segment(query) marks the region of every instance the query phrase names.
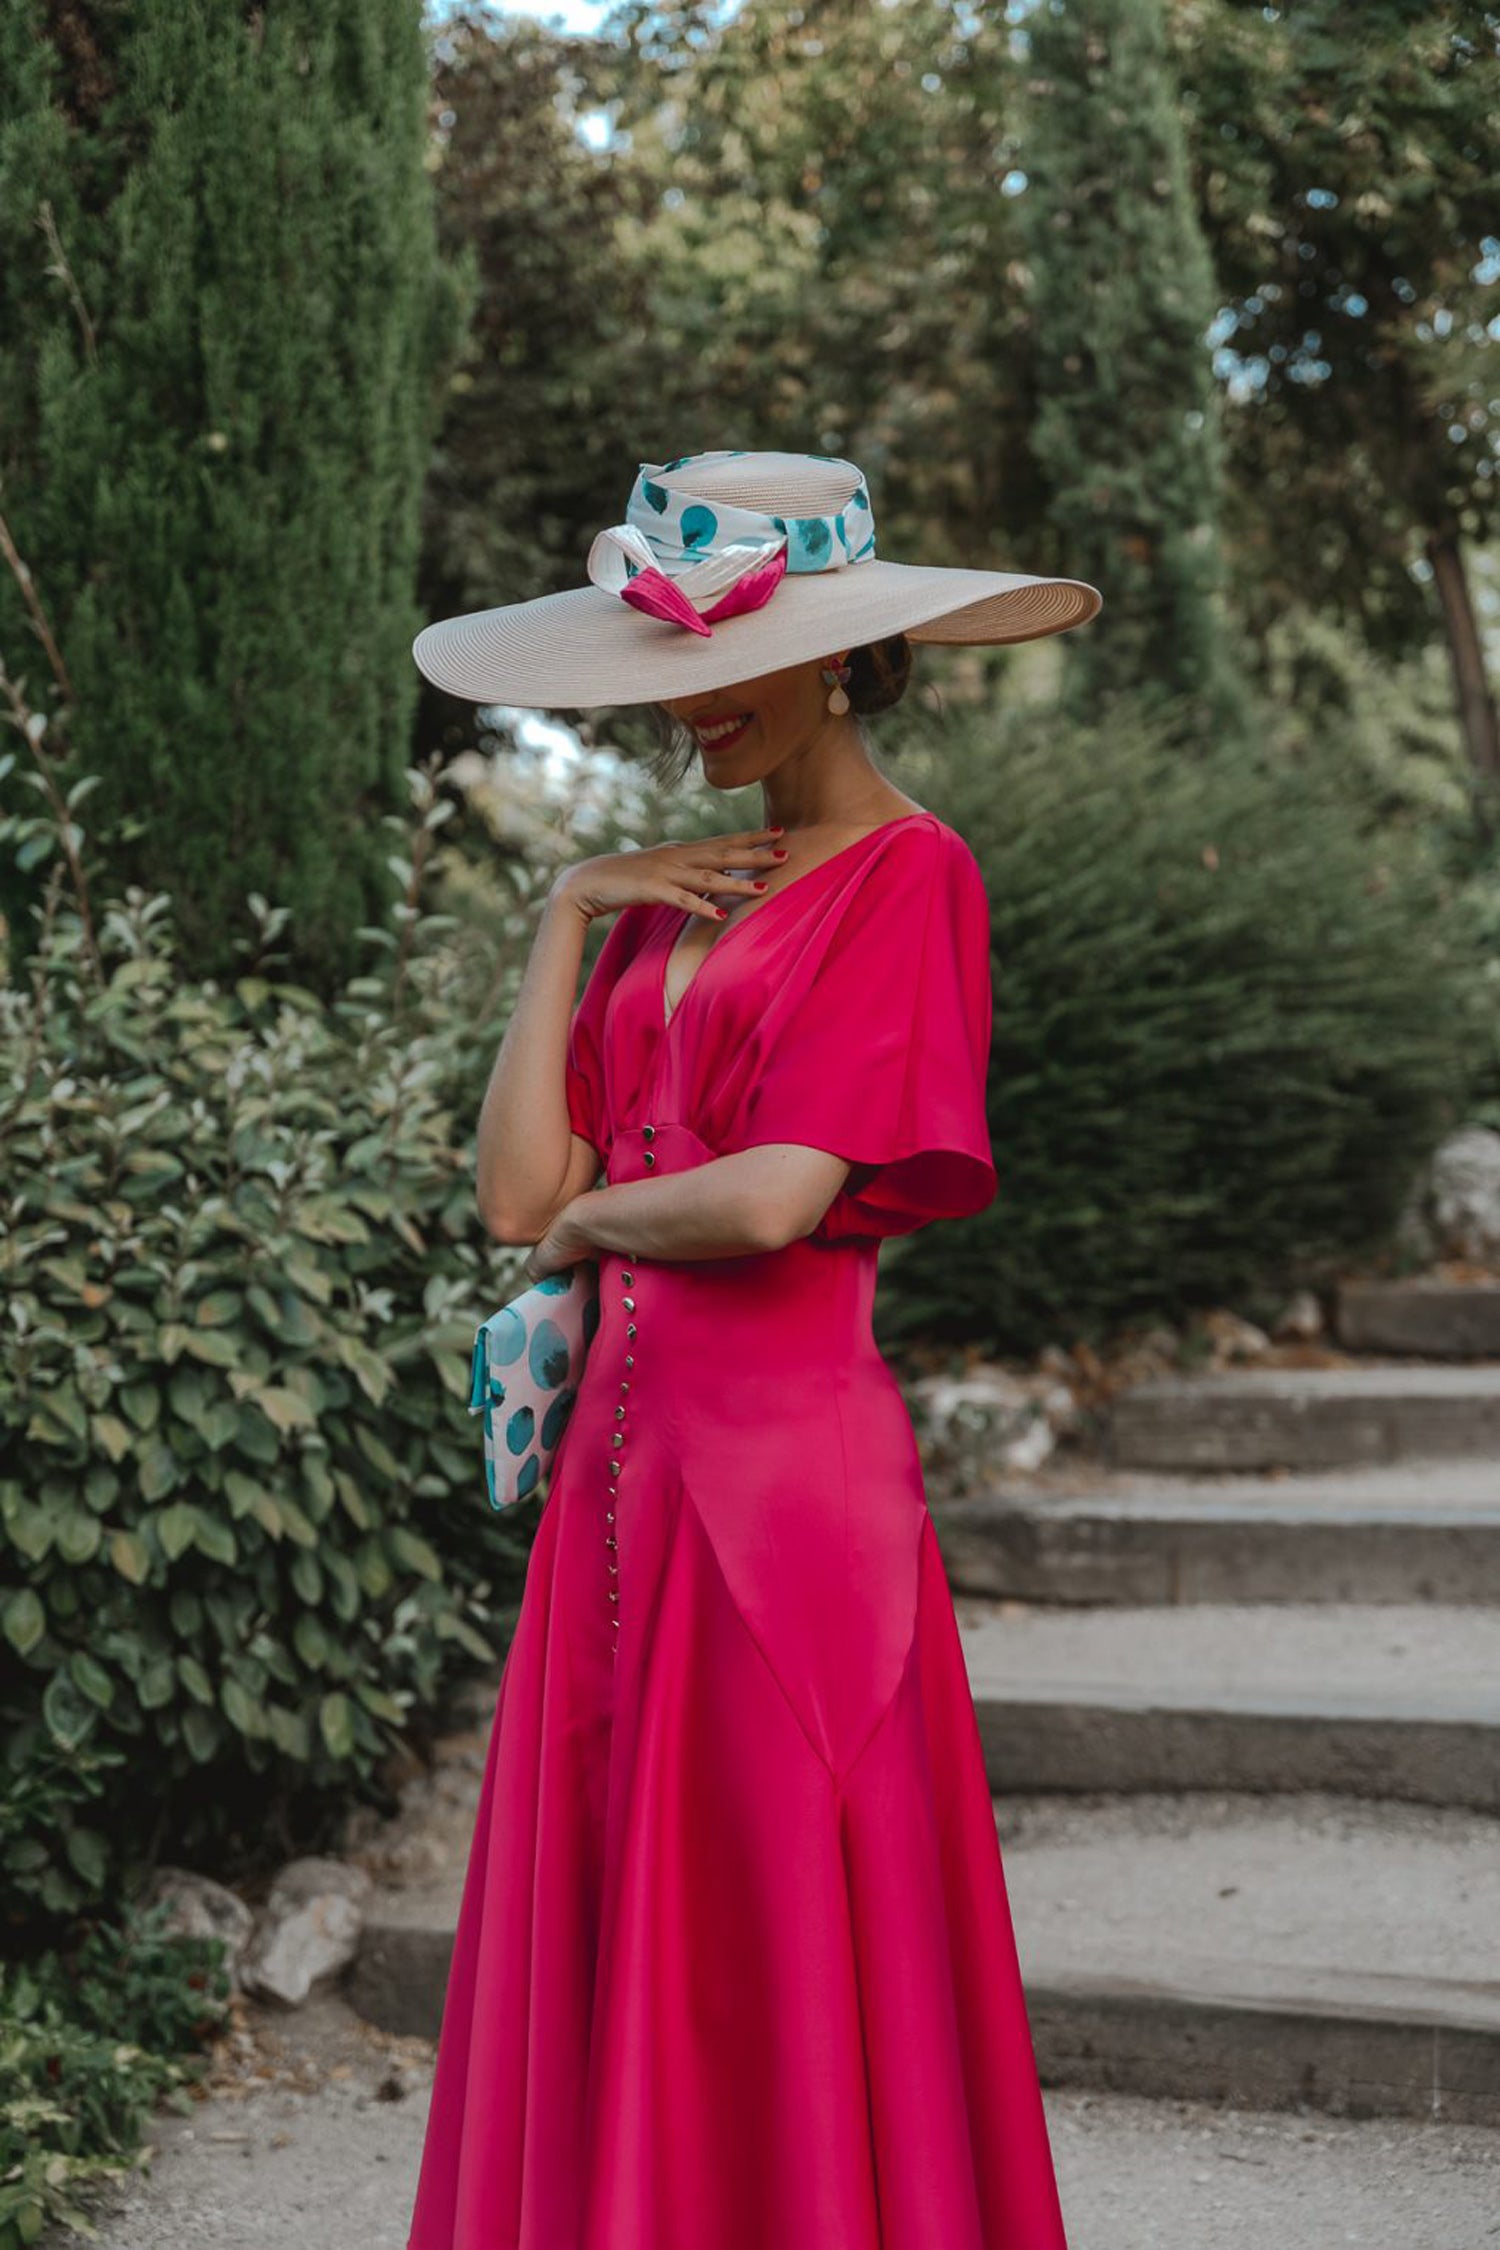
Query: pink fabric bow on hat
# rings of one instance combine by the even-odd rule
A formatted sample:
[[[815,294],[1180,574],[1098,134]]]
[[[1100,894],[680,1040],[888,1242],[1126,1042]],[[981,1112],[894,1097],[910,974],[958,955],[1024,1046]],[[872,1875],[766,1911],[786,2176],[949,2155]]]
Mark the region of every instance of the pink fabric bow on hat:
[[[643,612],[708,637],[713,622],[766,605],[786,574],[838,569],[874,556],[874,531],[867,488],[854,464],[833,464],[848,471],[853,490],[836,515],[779,516],[706,496],[689,482],[665,484],[662,477],[745,458],[730,450],[681,457],[665,465],[641,464],[623,522],[598,533],[591,547],[587,565],[589,581]]]
[[[669,578],[643,534],[624,524],[598,534],[590,553],[588,571],[591,580],[642,612],[678,624],[708,638],[713,621],[761,607],[771,598],[787,569],[785,535],[776,545],[740,543],[681,569]],[[706,605],[700,609],[695,603],[694,595]]]

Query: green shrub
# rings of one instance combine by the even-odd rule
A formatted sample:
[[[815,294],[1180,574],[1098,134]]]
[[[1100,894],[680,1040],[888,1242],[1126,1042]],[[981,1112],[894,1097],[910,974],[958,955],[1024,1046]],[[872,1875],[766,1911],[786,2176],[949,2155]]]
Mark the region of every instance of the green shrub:
[[[37,2240],[45,2225],[58,2223],[91,2231],[77,2200],[81,2192],[128,2171],[137,2157],[152,2108],[202,2074],[201,2048],[224,2020],[229,1987],[219,1941],[170,1935],[159,1909],[130,1916],[122,1926],[91,1925],[66,1953],[48,1954],[23,1966],[0,1966],[0,2250],[16,2250]]]
[[[177,958],[167,900],[132,891],[79,912],[54,864],[45,923],[22,985],[0,986],[0,1162],[8,1187],[2,1240],[6,1346],[0,1382],[0,1871],[11,1917],[72,1914],[104,1898],[164,1849],[249,1864],[314,1835],[353,1792],[379,1796],[378,1767],[415,1712],[434,1703],[453,1673],[496,1657],[495,1596],[519,1583],[526,1536],[485,1506],[477,1431],[464,1406],[474,1326],[514,1285],[517,1254],[493,1244],[476,1217],[469,1129],[500,1031],[494,957],[453,940],[451,918],[421,912],[417,873],[450,806],[419,775],[415,841],[392,860],[408,892],[389,929],[365,932],[378,966],[328,1003],[274,974],[282,916],[256,898],[246,973],[223,990]],[[0,824],[0,843],[46,852],[45,822]]]
[[[1465,1110],[1489,1004],[1471,928],[1416,834],[1380,828],[1356,790],[1301,763],[1171,754],[1123,719],[1105,743],[1035,710],[1007,720],[958,718],[926,729],[943,782],[928,795],[976,849],[991,901],[996,1013],[988,1100],[1000,1189],[991,1210],[944,1242],[917,1237],[892,1260],[887,1337],[938,1327],[1019,1353],[1052,1341],[1095,1340],[1136,1318],[1181,1316],[1196,1305],[1253,1300],[1383,1244],[1418,1165]]]

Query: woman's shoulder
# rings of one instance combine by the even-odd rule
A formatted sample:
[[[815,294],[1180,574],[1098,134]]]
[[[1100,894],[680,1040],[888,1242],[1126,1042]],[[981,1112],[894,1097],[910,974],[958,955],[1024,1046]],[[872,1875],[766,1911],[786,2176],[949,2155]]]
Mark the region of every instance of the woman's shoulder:
[[[938,815],[924,808],[891,823],[886,837],[887,849],[916,874],[926,871],[940,877],[944,875],[961,884],[983,881],[978,860],[966,837]]]

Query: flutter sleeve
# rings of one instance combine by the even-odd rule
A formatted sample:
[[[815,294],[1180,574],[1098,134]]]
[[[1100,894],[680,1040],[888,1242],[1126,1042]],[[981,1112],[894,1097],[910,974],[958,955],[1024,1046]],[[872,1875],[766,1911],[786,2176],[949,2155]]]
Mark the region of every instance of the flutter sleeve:
[[[622,970],[634,950],[637,920],[629,906],[619,911],[603,941],[570,1021],[565,1059],[565,1091],[570,1131],[588,1142],[605,1163],[612,1138],[606,1058],[606,1011]]]
[[[784,1142],[817,1147],[846,1159],[853,1169],[814,1232],[815,1238],[900,1235],[940,1219],[974,1214],[993,1200],[998,1184],[987,1123],[986,1080],[993,1025],[989,911],[980,868],[965,841],[949,828],[924,826],[903,832],[863,873],[799,1001],[775,1032],[735,1141],[742,1147]]]

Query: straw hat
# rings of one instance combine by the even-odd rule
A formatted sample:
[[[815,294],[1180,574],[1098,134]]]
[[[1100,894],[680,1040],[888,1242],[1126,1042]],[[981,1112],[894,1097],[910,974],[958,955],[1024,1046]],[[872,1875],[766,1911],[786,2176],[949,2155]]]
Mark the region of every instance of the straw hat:
[[[543,709],[586,708],[660,701],[711,690],[902,633],[914,642],[989,644],[1017,642],[1062,632],[1092,619],[1103,605],[1099,591],[1081,580],[988,570],[903,564],[875,559],[874,519],[865,479],[853,462],[817,454],[718,450],[640,466],[623,523],[600,531],[589,550],[585,586],[430,624],[412,644],[416,664],[433,685],[471,701]]]

